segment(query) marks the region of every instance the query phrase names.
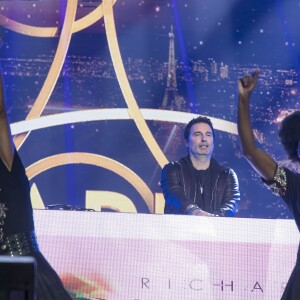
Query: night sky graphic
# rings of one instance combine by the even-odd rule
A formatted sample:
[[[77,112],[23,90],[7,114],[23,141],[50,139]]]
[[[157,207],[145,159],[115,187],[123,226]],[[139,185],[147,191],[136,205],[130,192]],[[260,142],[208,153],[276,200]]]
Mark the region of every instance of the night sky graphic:
[[[114,11],[118,40],[123,61],[130,85],[140,108],[160,109],[166,87],[168,70],[169,36],[172,25],[175,37],[176,76],[179,94],[183,100],[181,110],[229,121],[236,122],[237,87],[238,78],[256,69],[260,69],[260,79],[252,100],[252,118],[258,144],[270,153],[278,161],[287,160],[277,135],[278,127],[283,116],[299,108],[299,63],[300,37],[298,32],[300,8],[300,1],[244,1],[234,0],[146,1],[116,1]],[[88,152],[108,157],[125,165],[141,177],[154,193],[161,193],[159,182],[161,169],[145,144],[133,121],[125,120],[109,120],[69,124],[33,131],[19,151],[26,167],[45,157],[64,152]],[[67,56],[58,80],[43,115],[48,115],[63,112],[103,108],[126,108],[110,55],[103,18],[91,26],[73,34]],[[1,52],[1,63],[6,85],[7,103],[11,123],[24,120],[43,86],[57,48],[59,36],[42,38],[16,33],[2,25],[1,32],[4,42]],[[133,187],[114,173],[96,166],[78,165],[66,165],[49,170],[35,177],[33,181],[37,186],[45,204],[62,203],[85,207],[85,190],[108,190],[127,195],[135,204],[139,213],[149,213],[143,200]],[[291,218],[290,213],[281,199],[271,194],[241,156],[238,136],[217,130],[214,157],[224,165],[232,167],[236,172],[240,181],[241,201],[237,217],[278,218]],[[54,0],[28,1],[0,1],[0,13],[12,20],[33,26],[62,28],[67,1]],[[170,162],[186,154],[182,136],[184,126],[180,123],[169,145],[165,146],[173,125],[167,122],[147,121],[148,126]],[[102,1],[79,1],[76,20],[83,18],[100,5]]]

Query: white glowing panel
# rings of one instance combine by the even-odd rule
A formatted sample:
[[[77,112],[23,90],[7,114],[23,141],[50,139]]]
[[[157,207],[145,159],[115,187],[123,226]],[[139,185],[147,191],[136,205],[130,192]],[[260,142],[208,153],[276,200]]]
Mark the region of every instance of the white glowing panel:
[[[280,299],[295,262],[299,239],[299,235],[293,220],[240,219],[236,218],[213,218],[142,214],[130,214],[91,212],[79,212],[36,210],[34,213],[39,243],[44,254],[62,278],[66,287],[80,298],[88,299],[131,300],[170,299],[174,300],[190,299],[237,299]]]

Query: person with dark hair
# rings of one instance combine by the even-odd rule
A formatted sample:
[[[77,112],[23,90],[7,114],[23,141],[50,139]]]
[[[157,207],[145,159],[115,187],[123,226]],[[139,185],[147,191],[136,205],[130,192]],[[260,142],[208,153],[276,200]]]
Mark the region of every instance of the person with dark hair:
[[[287,153],[289,158],[293,161],[300,162],[298,146],[300,139],[300,111],[296,111],[286,117],[282,122],[281,127],[279,131],[279,135],[281,142],[285,149]]]
[[[251,94],[255,87],[260,73],[256,71],[251,75],[247,75],[240,79],[238,83],[239,100],[238,103],[238,130],[243,154],[252,167],[261,177],[263,181],[274,193],[282,198],[286,203],[294,216],[298,229],[300,229],[300,175],[280,165],[267,153],[256,146],[250,119],[250,100]],[[296,162],[299,162],[300,146],[299,147],[300,135],[300,111],[296,111],[285,118],[282,123],[279,132],[280,139],[289,156],[289,158]],[[300,250],[298,250],[297,260],[284,292],[281,299],[284,300],[298,300],[300,296]]]
[[[214,141],[215,135],[213,125],[210,119],[206,117],[200,116],[188,122],[184,132],[184,139],[187,147],[188,155],[179,160],[165,165],[161,174],[161,186],[165,200],[165,214],[182,214],[202,216],[234,216],[237,211],[237,206],[240,199],[239,185],[237,177],[234,171],[230,168],[226,168],[220,165],[212,156],[214,148]]]
[[[38,245],[34,229],[33,211],[31,203],[29,182],[23,165],[13,143],[9,124],[7,118],[4,96],[4,86],[0,67],[0,256],[31,256],[35,258],[37,267],[37,300],[71,300],[72,298],[64,288],[60,278],[41,253]],[[3,291],[1,291],[1,299],[8,299],[3,295]]]

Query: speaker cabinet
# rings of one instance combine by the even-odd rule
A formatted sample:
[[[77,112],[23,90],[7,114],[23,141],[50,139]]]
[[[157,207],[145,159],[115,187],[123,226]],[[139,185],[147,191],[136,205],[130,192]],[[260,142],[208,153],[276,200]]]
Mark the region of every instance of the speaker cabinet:
[[[0,256],[0,300],[37,300],[36,293],[36,260],[32,257],[18,257]]]

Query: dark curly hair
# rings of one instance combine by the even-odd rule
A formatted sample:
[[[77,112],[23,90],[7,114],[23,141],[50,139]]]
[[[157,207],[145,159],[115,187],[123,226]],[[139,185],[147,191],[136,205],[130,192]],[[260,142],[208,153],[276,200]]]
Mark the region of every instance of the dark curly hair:
[[[186,126],[184,132],[184,139],[187,143],[189,136],[191,127],[195,124],[200,123],[204,123],[208,124],[211,128],[212,129],[213,137],[215,137],[214,129],[211,120],[209,118],[202,116],[198,116],[198,117],[191,120]]]
[[[296,111],[284,118],[284,120],[282,121],[280,129],[278,134],[280,138],[281,142],[285,149],[287,153],[289,158],[294,161],[300,161],[300,159],[298,155],[298,144],[300,140],[300,111]]]

